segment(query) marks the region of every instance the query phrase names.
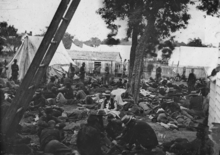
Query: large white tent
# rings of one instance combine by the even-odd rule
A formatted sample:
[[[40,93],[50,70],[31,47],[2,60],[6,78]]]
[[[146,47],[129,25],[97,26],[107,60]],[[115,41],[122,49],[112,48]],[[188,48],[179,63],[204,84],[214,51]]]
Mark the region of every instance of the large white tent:
[[[8,69],[7,73],[7,77],[10,78],[11,74],[11,66],[13,63],[14,59],[17,59],[17,63],[19,67],[19,75],[18,79],[21,80],[25,75],[38,49],[43,38],[44,37],[30,36],[26,36],[23,40],[22,44],[21,45],[16,53],[14,57],[8,65],[7,64]],[[73,62],[65,48],[62,42],[60,42],[60,43],[49,65],[49,66],[53,68],[54,65],[54,71],[61,67],[62,66],[68,65],[71,63],[75,66],[77,65]]]
[[[131,45],[115,45],[111,46],[105,45],[101,45],[97,47],[99,51],[108,52],[120,52],[121,56],[123,60],[127,59],[128,60],[130,59],[130,55]]]
[[[196,47],[182,46],[180,47],[176,47],[172,53],[171,57],[169,60],[169,66],[189,67],[200,68],[204,68],[205,71],[207,75],[210,75],[211,71],[217,66],[218,62],[219,51],[218,48],[202,47]],[[161,58],[162,53],[160,52],[162,51],[158,51],[158,58]]]

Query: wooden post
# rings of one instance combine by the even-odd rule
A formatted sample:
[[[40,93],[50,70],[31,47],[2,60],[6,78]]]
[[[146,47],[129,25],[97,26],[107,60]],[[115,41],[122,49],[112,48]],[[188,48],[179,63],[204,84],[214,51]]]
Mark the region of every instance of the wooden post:
[[[60,5],[59,6],[44,38],[41,43],[40,47],[39,47],[37,52],[20,87],[12,104],[4,117],[3,116],[2,123],[2,132],[4,135],[8,135],[14,132],[16,130],[8,130],[11,129],[16,129],[16,128],[31,99],[36,89],[36,86],[39,84],[42,77],[46,70],[63,36],[70,21],[77,8],[80,1],[81,0],[73,0],[68,9],[64,18],[63,19],[63,14],[64,14],[68,5],[69,1],[63,0],[62,0]],[[60,25],[61,18],[62,20],[61,24]]]

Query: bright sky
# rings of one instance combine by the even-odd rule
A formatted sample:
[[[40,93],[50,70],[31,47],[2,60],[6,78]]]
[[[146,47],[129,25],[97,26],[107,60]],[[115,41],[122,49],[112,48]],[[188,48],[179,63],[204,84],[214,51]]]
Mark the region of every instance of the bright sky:
[[[41,33],[46,30],[45,27],[49,25],[56,10],[61,0],[0,0],[0,21],[6,21],[10,24],[15,26],[19,32],[24,32],[25,30],[34,32],[32,34],[37,34]],[[106,27],[106,25],[103,20],[96,12],[102,5],[102,0],[81,0],[76,12],[67,30],[67,31],[81,40],[88,40],[92,37],[97,37],[101,39],[105,39],[107,35],[110,31]],[[220,41],[220,33],[216,33],[220,31],[220,20],[216,18],[212,18],[208,17],[204,18],[205,13],[197,10],[193,7],[190,7],[190,13],[192,14],[192,18],[189,22],[187,29],[175,33],[178,41],[188,42],[189,38],[202,38],[203,42],[217,44],[217,37]],[[120,29],[117,38],[124,38],[126,35],[126,22],[118,22],[123,25],[121,29]]]

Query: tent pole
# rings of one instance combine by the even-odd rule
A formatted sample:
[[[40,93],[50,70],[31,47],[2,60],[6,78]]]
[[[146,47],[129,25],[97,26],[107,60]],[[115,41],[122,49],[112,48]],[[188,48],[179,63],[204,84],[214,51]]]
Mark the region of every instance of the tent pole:
[[[4,117],[2,119],[2,131],[3,135],[9,136],[13,134],[23,115],[23,114],[27,108],[30,101],[37,87],[40,83],[41,79],[55,52],[66,30],[70,21],[76,10],[80,1],[81,0],[73,0],[68,8],[68,5],[70,1],[62,0],[57,10],[47,31],[44,37],[30,66],[25,76],[23,81],[20,86],[12,103]],[[65,18],[63,16],[65,12]]]
[[[112,68],[113,64],[111,60],[111,74],[113,74]]]

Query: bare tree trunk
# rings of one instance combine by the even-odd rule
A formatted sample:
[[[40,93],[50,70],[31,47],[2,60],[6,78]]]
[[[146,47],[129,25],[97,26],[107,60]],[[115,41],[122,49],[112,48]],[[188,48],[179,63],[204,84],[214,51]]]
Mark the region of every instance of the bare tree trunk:
[[[129,69],[129,74],[128,81],[129,79],[129,83],[132,87],[132,83],[131,80],[132,82],[132,77],[134,65],[135,59],[135,54],[136,48],[138,44],[138,28],[136,25],[133,29],[132,36],[132,45],[130,53]],[[132,89],[129,89],[129,91],[132,95],[133,93]],[[130,88],[132,88],[131,86]]]
[[[149,42],[152,37],[153,39],[153,34],[152,30],[154,30],[154,25],[155,19],[150,19],[152,20],[148,20],[148,23],[145,29],[145,31],[142,37],[141,38],[139,43],[136,49],[135,55],[135,59],[133,71],[134,76],[132,78],[131,85],[133,92],[134,100],[136,104],[138,103],[139,95],[140,89],[139,91],[140,84],[140,80],[142,73],[143,69],[143,63],[145,52],[147,51],[147,47],[148,43]]]
[[[130,60],[129,64],[130,62],[129,71],[129,81],[130,81],[132,77],[132,73],[134,65],[135,59],[135,54],[136,48],[138,44],[138,39],[137,41],[138,37],[138,28],[136,27],[133,28],[132,37],[132,45],[130,53]]]

